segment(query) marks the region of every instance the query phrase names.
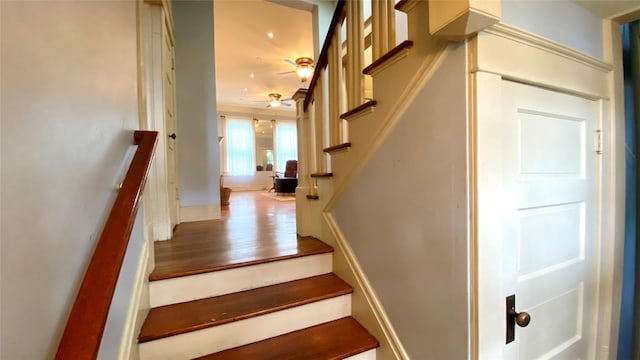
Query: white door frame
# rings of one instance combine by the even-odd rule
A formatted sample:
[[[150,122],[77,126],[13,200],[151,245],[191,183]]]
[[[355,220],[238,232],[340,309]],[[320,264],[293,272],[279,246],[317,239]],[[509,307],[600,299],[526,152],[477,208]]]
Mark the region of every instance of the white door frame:
[[[625,179],[626,166],[625,159],[625,125],[624,102],[623,57],[621,25],[636,20],[640,19],[640,7],[630,2],[627,9],[616,14],[603,18],[603,56],[605,61],[614,65],[615,69],[620,69],[611,73],[608,79],[610,90],[610,99],[608,132],[612,135],[605,140],[610,142],[611,151],[608,157],[609,163],[605,169],[609,178],[603,179],[610,190],[603,199],[609,206],[609,212],[603,212],[608,223],[602,229],[603,235],[615,240],[607,250],[606,258],[610,261],[602,266],[602,273],[613,277],[612,281],[606,284],[600,301],[605,304],[612,303],[612,308],[607,318],[603,318],[609,326],[600,328],[598,348],[602,351],[598,353],[599,358],[615,358],[617,354],[619,334],[622,284],[622,271],[624,259]]]
[[[171,15],[167,2],[155,1],[146,1],[142,4],[141,39],[141,56],[143,60],[141,68],[144,78],[142,82],[142,106],[145,110],[145,114],[141,114],[141,128],[158,131],[159,138],[151,170],[148,176],[145,206],[145,213],[149,215],[145,217],[146,227],[152,228],[153,240],[167,240],[172,237],[173,231],[171,224],[169,209],[167,163],[167,139],[165,119],[164,115],[165,109],[163,89],[162,48],[162,28],[165,24],[165,16],[171,37],[173,32]]]
[[[505,302],[500,286],[495,280],[501,278],[502,266],[494,260],[501,259],[502,240],[499,228],[481,214],[490,214],[500,202],[482,197],[486,190],[497,189],[499,180],[491,176],[491,163],[483,156],[494,157],[499,150],[499,144],[492,144],[491,120],[501,102],[500,81],[506,79],[595,100],[599,104],[601,123],[596,124],[596,129],[601,129],[603,134],[603,150],[596,166],[596,185],[598,189],[596,204],[597,231],[596,236],[599,252],[596,258],[599,277],[597,288],[598,300],[597,332],[593,352],[596,358],[612,358],[616,349],[619,309],[621,262],[616,260],[621,259],[623,232],[624,192],[624,152],[620,148],[624,149],[624,121],[611,86],[616,73],[608,62],[599,60],[534,34],[503,24],[499,24],[486,30],[470,41],[470,99],[476,99],[470,115],[473,135],[477,140],[470,148],[472,160],[478,156],[482,160],[473,165],[478,188],[471,190],[471,203],[478,217],[471,234],[472,246],[477,252],[470,260],[479,271],[472,280],[472,289],[476,289],[472,297],[470,313],[478,315],[471,327],[472,353],[481,358],[501,358],[502,348],[487,346],[486,334],[498,334],[504,336],[504,307],[495,308],[494,304]],[[503,54],[512,54],[507,58]]]

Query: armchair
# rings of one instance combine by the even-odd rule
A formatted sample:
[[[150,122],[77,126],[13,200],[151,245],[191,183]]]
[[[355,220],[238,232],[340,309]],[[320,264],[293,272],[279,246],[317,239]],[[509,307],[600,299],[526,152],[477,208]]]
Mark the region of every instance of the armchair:
[[[288,160],[286,163],[284,175],[279,172],[276,172],[276,176],[274,178],[274,188],[276,193],[295,193],[295,189],[298,183],[297,174],[297,160]]]

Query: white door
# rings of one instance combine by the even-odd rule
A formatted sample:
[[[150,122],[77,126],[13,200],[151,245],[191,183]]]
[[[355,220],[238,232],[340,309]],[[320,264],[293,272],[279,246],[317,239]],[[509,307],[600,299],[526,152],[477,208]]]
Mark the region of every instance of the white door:
[[[516,327],[514,341],[503,346],[503,359],[592,359],[594,355],[595,317],[597,313],[596,292],[597,284],[596,265],[595,170],[594,125],[599,113],[595,102],[578,97],[507,81],[502,81],[503,113],[500,132],[503,137],[502,171],[503,191],[507,201],[502,220],[503,250],[503,296],[516,295],[516,311],[530,313],[531,321],[527,327]]]
[[[163,87],[165,115],[165,122],[167,138],[167,165],[168,197],[169,213],[171,229],[173,229],[178,222],[179,210],[176,154],[177,142],[175,108],[175,70],[174,47],[173,39],[168,29],[167,20],[166,15],[163,20],[162,41],[162,61]]]

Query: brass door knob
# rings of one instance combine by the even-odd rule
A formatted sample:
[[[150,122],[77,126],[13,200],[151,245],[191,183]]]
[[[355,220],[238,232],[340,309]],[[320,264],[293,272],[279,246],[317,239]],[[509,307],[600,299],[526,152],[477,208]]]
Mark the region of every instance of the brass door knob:
[[[529,324],[531,320],[530,314],[526,312],[515,313],[515,321],[518,326],[523,327],[527,327]]]
[[[523,328],[528,326],[531,320],[530,314],[526,312],[516,312],[516,295],[511,295],[506,297],[506,309],[505,313],[506,317],[506,335],[505,344],[509,344],[515,340],[515,329],[516,325]]]

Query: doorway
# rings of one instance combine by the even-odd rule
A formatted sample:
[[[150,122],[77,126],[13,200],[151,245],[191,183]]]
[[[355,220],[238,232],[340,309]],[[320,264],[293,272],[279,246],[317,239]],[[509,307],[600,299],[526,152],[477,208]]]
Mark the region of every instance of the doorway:
[[[637,144],[639,127],[640,105],[639,99],[640,91],[640,20],[622,26],[624,81],[625,119],[625,159],[626,163],[625,232],[623,277],[619,340],[618,345],[618,359],[622,360],[640,358],[640,314],[635,305],[640,297],[640,287],[638,281],[640,277],[640,268],[638,264],[639,253],[637,224],[638,220],[637,206],[638,202],[638,173]]]

